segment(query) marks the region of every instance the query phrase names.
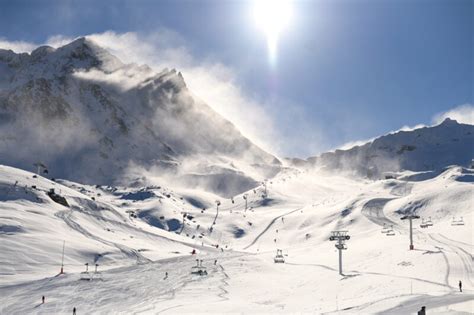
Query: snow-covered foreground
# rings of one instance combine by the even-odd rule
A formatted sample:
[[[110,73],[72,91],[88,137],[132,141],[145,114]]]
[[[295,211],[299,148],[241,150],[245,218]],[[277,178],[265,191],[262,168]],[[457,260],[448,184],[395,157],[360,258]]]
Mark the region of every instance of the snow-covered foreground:
[[[164,185],[145,188],[119,188],[86,186],[69,182],[54,182],[14,168],[0,166],[0,314],[68,314],[75,306],[78,314],[105,313],[231,313],[281,313],[292,312],[366,314],[372,313],[395,314],[414,314],[424,304],[429,313],[471,314],[474,308],[473,246],[473,170],[453,166],[440,174],[399,174],[399,179],[365,181],[288,169],[267,183],[267,197],[262,199],[263,187],[247,192],[248,210],[242,194],[226,200],[200,190],[172,189]],[[339,275],[337,250],[329,239],[332,230],[347,230],[351,237],[343,254],[343,275]],[[412,212],[435,223],[429,228],[420,228],[421,220],[414,220],[414,250],[409,250],[408,222],[399,220],[403,215]],[[91,271],[98,262],[102,279],[80,280],[86,262]],[[65,197],[70,207],[53,202],[45,192],[52,188]],[[208,272],[207,277],[190,274],[196,259],[201,259]],[[285,264],[275,264],[273,260],[277,248],[284,250]],[[64,265],[65,274],[59,275],[63,240],[66,241]],[[388,236],[381,232],[384,225],[393,226],[394,236]],[[453,217],[458,222],[462,216],[464,225],[452,225]],[[221,202],[216,219],[216,198]],[[459,292],[458,283],[463,282],[463,293]],[[41,304],[41,296],[45,296],[47,303]]]

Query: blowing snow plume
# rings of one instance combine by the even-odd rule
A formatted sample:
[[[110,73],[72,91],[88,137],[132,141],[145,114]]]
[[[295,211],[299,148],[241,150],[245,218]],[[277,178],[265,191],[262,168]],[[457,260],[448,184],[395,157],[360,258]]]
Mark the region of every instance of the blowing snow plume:
[[[267,174],[277,172],[280,162],[276,158],[258,147],[240,133],[233,124],[223,118],[203,102],[195,99],[188,89],[181,72],[165,69],[157,74],[150,67],[124,63],[89,39],[80,38],[57,49],[45,46],[35,49],[31,54],[0,50],[0,118],[2,133],[0,141],[0,163],[27,168],[39,160],[49,166],[52,176],[66,178],[89,183],[110,183],[118,180],[125,174],[133,173],[132,165],[142,170],[153,170],[186,176],[190,174],[205,178],[209,173],[213,179],[198,180],[196,184],[208,185],[214,192],[232,194],[247,189]],[[203,157],[197,169],[187,168],[183,174],[182,168],[187,158]],[[220,182],[230,176],[237,178],[232,182],[245,184],[222,188]]]

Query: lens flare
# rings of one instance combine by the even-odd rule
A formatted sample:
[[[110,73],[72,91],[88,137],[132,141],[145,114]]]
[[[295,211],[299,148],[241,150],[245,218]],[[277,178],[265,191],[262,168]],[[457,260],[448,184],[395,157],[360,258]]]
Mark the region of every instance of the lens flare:
[[[254,16],[257,24],[266,35],[268,48],[269,60],[272,65],[276,62],[278,41],[279,36],[283,30],[287,27],[291,20],[292,14],[292,8],[290,0],[256,0],[254,11]]]

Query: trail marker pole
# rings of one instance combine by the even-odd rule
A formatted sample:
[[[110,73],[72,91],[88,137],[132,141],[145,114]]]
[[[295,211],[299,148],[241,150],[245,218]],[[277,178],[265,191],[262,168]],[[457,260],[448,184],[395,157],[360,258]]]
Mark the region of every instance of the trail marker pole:
[[[418,219],[421,217],[416,215],[410,214],[412,215],[407,215],[401,218],[401,220],[405,220],[408,219],[409,221],[409,227],[410,231],[409,235],[410,239],[410,244],[409,249],[412,250],[414,249],[413,240],[413,227],[412,220],[414,219]]]

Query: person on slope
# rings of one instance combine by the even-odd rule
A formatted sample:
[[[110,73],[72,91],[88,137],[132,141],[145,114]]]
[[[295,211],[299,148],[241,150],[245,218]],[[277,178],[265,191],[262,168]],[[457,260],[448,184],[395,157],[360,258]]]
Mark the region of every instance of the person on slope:
[[[420,311],[417,312],[418,315],[426,315],[426,307],[424,306],[422,306]]]
[[[76,308],[74,306],[73,311],[73,315],[76,315]]]
[[[462,282],[460,279],[459,284],[459,289],[461,293],[462,291]]]
[[[42,296],[42,304],[46,303],[45,302],[45,296]]]

